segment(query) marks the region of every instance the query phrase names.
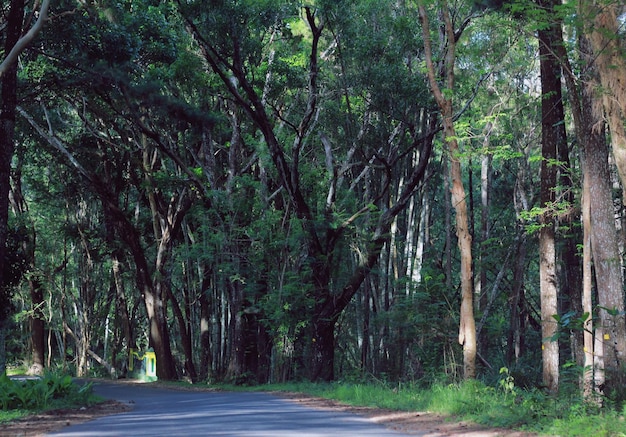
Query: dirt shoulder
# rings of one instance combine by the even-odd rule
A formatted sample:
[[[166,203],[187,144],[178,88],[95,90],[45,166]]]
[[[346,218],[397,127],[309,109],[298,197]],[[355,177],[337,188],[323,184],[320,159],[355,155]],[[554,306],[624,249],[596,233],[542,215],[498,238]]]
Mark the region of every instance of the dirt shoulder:
[[[460,436],[475,437],[532,437],[537,435],[531,433],[501,429],[493,429],[427,412],[402,412],[377,408],[348,406],[339,402],[298,393],[271,393],[305,407],[351,413],[364,416],[389,428],[408,434],[414,434],[427,437],[456,437]],[[122,413],[131,410],[132,407],[124,403],[109,400],[92,406],[73,409],[65,409],[53,410],[22,418],[18,420],[0,425],[0,437],[29,437],[42,436],[48,433],[60,430],[67,426],[85,422],[104,416]],[[182,388],[188,390],[207,391],[207,388],[197,387]],[[162,385],[168,388],[177,389],[168,385]]]
[[[307,407],[339,411],[361,415],[387,427],[408,434],[414,434],[426,437],[455,437],[459,436],[476,437],[534,437],[538,434],[504,429],[487,428],[483,426],[428,412],[405,412],[378,408],[349,406],[335,401],[301,394],[281,393],[280,396]]]
[[[28,437],[43,436],[49,433],[63,429],[64,427],[85,422],[100,417],[129,411],[132,408],[126,404],[109,400],[95,405],[73,409],[63,409],[51,410],[22,418],[8,423],[0,424],[0,437]]]

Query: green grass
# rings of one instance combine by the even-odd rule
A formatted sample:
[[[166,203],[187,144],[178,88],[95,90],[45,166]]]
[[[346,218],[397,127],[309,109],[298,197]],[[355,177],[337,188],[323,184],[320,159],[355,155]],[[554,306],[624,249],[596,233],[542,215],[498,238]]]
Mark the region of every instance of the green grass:
[[[32,414],[32,412],[27,410],[11,410],[7,411],[3,410],[0,410],[0,424],[9,422]]]
[[[425,411],[447,415],[453,420],[471,421],[490,427],[498,427],[536,432],[541,435],[612,437],[626,437],[626,406],[621,412],[609,408],[601,409],[594,405],[588,405],[581,399],[569,396],[553,398],[536,389],[532,390],[525,390],[506,384],[506,380],[497,387],[490,387],[479,381],[472,381],[456,384],[436,383],[429,387],[408,384],[392,386],[381,383],[345,383],[315,384],[309,383],[275,384],[250,387],[220,386],[221,389],[230,390],[289,392],[297,392],[340,401],[349,405],[386,408],[403,411]]]
[[[462,383],[449,383],[439,382],[427,387],[415,384],[357,383],[341,382],[317,384],[307,382],[250,386],[218,385],[206,385],[214,389],[240,391],[297,392],[340,401],[349,405],[385,408],[403,411],[425,411],[449,416],[451,420],[470,421],[490,427],[500,427],[535,432],[541,435],[612,437],[626,437],[626,404],[622,409],[600,408],[596,405],[585,403],[574,390],[557,398],[551,397],[537,389],[527,390],[516,387],[506,372],[494,388],[476,380]],[[56,400],[53,395],[47,408],[72,407],[95,401],[86,391],[79,396],[72,391]],[[0,423],[15,419],[36,412],[31,409],[0,410]],[[67,376],[56,377],[55,381],[46,384],[67,388]],[[190,387],[188,382],[159,382],[172,387]]]

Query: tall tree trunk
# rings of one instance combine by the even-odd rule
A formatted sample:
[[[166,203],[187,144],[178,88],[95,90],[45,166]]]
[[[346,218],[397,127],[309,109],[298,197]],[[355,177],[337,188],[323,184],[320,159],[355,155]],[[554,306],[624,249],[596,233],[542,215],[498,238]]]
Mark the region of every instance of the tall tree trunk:
[[[444,138],[448,148],[450,167],[452,203],[456,214],[456,231],[461,260],[461,300],[459,337],[459,342],[463,347],[463,366],[465,379],[470,379],[476,377],[476,364],[477,345],[473,301],[472,244],[472,238],[469,231],[469,223],[465,192],[463,184],[460,160],[460,152],[454,125],[452,99],[445,96],[439,86],[433,62],[430,33],[430,26],[424,5],[419,3],[419,12],[422,25],[427,70],[430,86],[442,114]],[[446,0],[443,0],[441,10],[444,19],[446,38],[446,46],[444,56],[443,76],[448,90],[454,90],[455,43],[457,38]]]
[[[121,272],[120,261],[121,255],[117,249],[112,253],[112,269],[116,298],[116,312],[122,327],[123,335],[126,342],[126,350],[136,347],[133,332],[130,315],[128,309],[125,291]]]
[[[33,312],[30,320],[32,349],[32,361],[29,373],[37,375],[42,375],[45,367],[45,317],[43,311],[45,304],[42,284],[39,278],[36,276],[28,280],[32,307]]]
[[[5,284],[4,275],[6,259],[6,244],[8,228],[8,217],[10,182],[11,161],[13,155],[18,82],[17,77],[18,66],[17,61],[19,54],[28,46],[41,30],[46,20],[50,0],[43,0],[41,4],[37,19],[31,29],[24,33],[23,28],[25,5],[25,0],[11,0],[3,23],[5,32],[4,49],[4,59],[0,65],[0,190],[0,288]],[[5,307],[0,312],[0,327],[6,327],[5,318],[9,315],[7,311],[8,306],[5,302]],[[0,343],[0,367],[4,367],[5,346],[4,339]],[[0,328],[0,336],[5,331]]]
[[[598,291],[599,323],[603,330],[605,375],[607,375],[607,385],[614,384],[614,387],[605,387],[609,390],[623,387],[624,378],[622,374],[625,361],[623,346],[624,341],[624,322],[623,281],[620,252],[618,246],[618,236],[616,228],[608,161],[608,150],[604,135],[590,135],[585,143],[585,175],[589,180],[589,202],[591,229],[591,243],[595,272],[596,286]]]
[[[589,147],[593,147],[588,158],[591,171],[600,172],[597,176],[600,185],[590,182],[591,240],[598,292],[599,322],[602,332],[603,362],[607,379],[605,386],[607,390],[623,386],[625,380],[624,369],[626,362],[626,316],[624,312],[624,293],[621,260],[614,223],[609,224],[604,216],[614,214],[612,207],[610,213],[605,191],[608,183],[608,168],[604,168],[606,156],[605,146],[597,137],[589,140]],[[594,64],[600,80],[601,93],[596,99],[596,113],[600,112],[598,107],[603,107],[605,117],[610,128],[613,156],[622,184],[622,188],[626,186],[626,134],[624,128],[624,119],[626,115],[626,61],[624,54],[626,47],[619,33],[618,17],[621,13],[619,2],[608,2],[600,5],[595,2],[581,2],[582,13],[593,18],[588,21],[587,33],[593,49]],[[623,189],[622,196],[626,200],[626,190]]]
[[[586,26],[585,30],[591,43],[594,52],[593,59],[599,76],[601,87],[600,95],[593,107],[600,118],[606,117],[611,133],[613,156],[623,186],[626,187],[626,135],[624,127],[624,119],[626,115],[626,60],[624,53],[626,46],[620,33],[622,26],[617,18],[623,13],[621,2],[613,1],[602,2],[596,1],[580,1],[580,12]],[[622,194],[626,196],[626,191]]]
[[[17,94],[17,62],[12,62],[1,78],[0,89],[0,277],[0,287],[4,286],[6,282],[4,277],[6,258],[6,245],[8,230],[8,220],[11,162],[14,150],[14,140]],[[6,17],[5,28],[6,35],[4,45],[4,54],[8,54],[14,47],[21,36],[24,11],[24,0],[12,0]],[[7,310],[9,302],[1,302],[5,308],[0,309],[0,326],[5,326],[5,318],[10,317]],[[0,354],[5,355],[4,348]]]
[[[562,239],[560,247],[561,268],[563,281],[561,287],[563,291],[562,312],[572,311],[577,314],[581,314],[582,304],[582,268],[581,261],[578,251],[578,245],[582,237],[578,221],[580,217],[576,205],[574,185],[572,179],[572,171],[567,144],[564,140],[558,147],[558,157],[560,170],[559,181],[560,198],[567,204],[567,210],[559,219],[559,227],[562,231]],[[580,330],[572,330],[569,339],[569,346],[571,350],[571,356],[574,361],[582,364],[584,354],[583,347],[583,336]],[[557,37],[561,38],[562,32],[558,32]],[[557,43],[562,46],[562,39]],[[563,127],[562,134],[565,132]]]
[[[475,292],[479,297],[479,306],[478,311],[484,311],[488,303],[487,284],[487,270],[485,264],[487,258],[485,245],[490,237],[489,219],[490,211],[490,196],[492,173],[492,156],[489,150],[490,138],[493,128],[493,124],[490,120],[486,125],[483,131],[484,135],[483,147],[484,153],[481,160],[481,182],[480,186],[481,200],[481,226],[479,244],[479,280]],[[477,339],[478,343],[479,352],[483,357],[487,357],[488,339],[486,331],[482,331],[479,338]]]
[[[559,382],[559,343],[555,340],[558,327],[554,316],[558,314],[558,283],[556,265],[556,242],[555,227],[556,221],[554,207],[558,170],[557,162],[559,148],[566,147],[566,142],[561,84],[561,69],[559,61],[555,55],[559,50],[560,21],[556,20],[546,29],[538,30],[542,97],[542,148],[540,206],[545,209],[541,219],[542,225],[539,236],[542,340],[543,383],[552,394],[558,392]],[[554,13],[554,8],[560,0],[540,0],[539,4],[549,12]]]
[[[567,68],[566,83],[568,87],[577,137],[582,146],[583,156],[583,285],[581,312],[587,314],[583,333],[584,353],[580,361],[587,368],[593,368],[593,356],[597,356],[596,382],[608,389],[624,385],[623,373],[625,332],[623,309],[623,276],[618,232],[615,226],[615,215],[610,177],[609,154],[601,113],[598,109],[604,96],[593,95],[594,89],[588,86],[578,87],[564,49],[558,52]],[[612,41],[605,41],[609,54],[605,53],[595,56],[591,43],[585,34],[581,34],[578,41],[580,51],[587,74],[583,82],[598,80],[595,76],[605,67],[610,51],[617,49]],[[600,324],[596,333],[596,347],[592,335],[592,314],[591,293],[592,281],[591,258],[594,263],[599,308]],[[583,379],[583,392],[590,397],[593,385],[593,371],[587,371]],[[606,359],[608,358],[610,378],[610,384],[604,384]],[[614,146],[614,159],[619,160],[620,151]],[[615,83],[616,96],[620,96],[619,83]],[[601,36],[591,33],[596,43]],[[586,108],[597,108],[592,112]],[[604,356],[608,347],[608,356]]]
[[[27,260],[31,273],[28,277],[28,287],[31,300],[31,314],[29,320],[31,336],[31,360],[29,374],[42,375],[45,367],[45,322],[44,309],[45,305],[43,284],[36,268],[36,248],[37,240],[35,227],[28,215],[28,206],[22,192],[22,182],[21,171],[23,162],[22,157],[18,156],[14,177],[14,182],[11,191],[11,202],[13,211],[25,224],[24,229],[26,233],[25,237],[21,244],[23,253]]]
[[[200,308],[200,328],[199,332],[200,360],[198,375],[200,381],[206,381],[212,376],[211,372],[212,366],[211,339],[210,325],[211,323],[211,304],[209,297],[211,281],[211,270],[208,266],[204,266],[202,270],[202,275],[201,284],[198,297]]]
[[[229,348],[228,366],[226,372],[226,379],[236,383],[241,383],[241,377],[245,375],[244,357],[247,346],[244,341],[244,329],[245,331],[243,312],[243,285],[238,279],[234,279],[228,284],[229,316],[231,321],[229,326],[230,330],[228,336]]]
[[[586,174],[588,168],[586,165],[583,170],[583,191],[581,203],[582,213],[583,235],[583,280],[582,301],[581,303],[583,314],[587,314],[583,324],[583,336],[584,358],[582,365],[584,370],[582,381],[583,392],[585,399],[590,400],[593,394],[593,386],[594,364],[593,359],[594,353],[593,330],[592,283],[591,225],[590,196],[590,179]]]

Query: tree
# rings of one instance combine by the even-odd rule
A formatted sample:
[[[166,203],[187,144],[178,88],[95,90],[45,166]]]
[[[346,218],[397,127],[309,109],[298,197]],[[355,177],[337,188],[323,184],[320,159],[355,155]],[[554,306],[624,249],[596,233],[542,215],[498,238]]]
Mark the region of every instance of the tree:
[[[394,219],[406,206],[422,180],[430,153],[431,132],[407,132],[411,141],[408,146],[412,150],[419,150],[419,161],[410,169],[404,186],[393,204],[382,207],[371,226],[361,259],[352,272],[339,282],[342,286],[333,287],[335,262],[347,232],[356,222],[372,216],[372,204],[376,209],[386,196],[390,181],[383,179],[381,192],[360,201],[361,205],[344,219],[339,218],[336,213],[339,191],[347,178],[358,176],[351,167],[354,151],[349,151],[345,162],[336,165],[332,143],[319,134],[323,149],[314,155],[319,157],[328,181],[326,202],[319,212],[316,199],[303,184],[305,169],[302,159],[306,148],[314,141],[312,135],[315,120],[319,111],[320,45],[332,13],[321,8],[303,7],[302,12],[304,21],[308,27],[306,34],[308,48],[306,71],[293,71],[294,75],[306,74],[304,98],[300,98],[301,92],[297,92],[293,101],[269,101],[260,91],[264,89],[255,79],[261,53],[260,40],[255,40],[253,36],[272,35],[280,31],[292,38],[285,30],[284,21],[289,20],[298,9],[287,2],[283,7],[289,14],[282,16],[279,9],[264,7],[263,14],[255,9],[259,6],[248,5],[244,8],[226,2],[209,17],[197,10],[193,4],[178,6],[188,28],[197,41],[209,66],[221,80],[235,102],[247,115],[261,135],[274,170],[296,218],[303,230],[305,262],[299,266],[301,278],[307,285],[312,303],[304,320],[309,329],[310,368],[309,377],[313,380],[331,380],[334,376],[335,328],[337,321],[367,276],[378,262],[381,250],[388,240],[389,230]],[[376,150],[360,164],[363,175],[369,176],[372,161],[379,161],[391,170],[385,171],[385,179],[392,173],[393,165],[398,165],[393,150],[395,138],[403,138],[393,134],[390,138],[391,151]],[[293,114],[282,115],[279,109],[293,106]],[[288,138],[293,144],[288,150],[283,144]],[[212,26],[201,25],[202,20],[212,20]],[[283,125],[291,131],[288,137],[282,131]],[[399,127],[406,131],[408,127],[399,122]],[[341,47],[343,42],[337,39],[334,43]],[[279,119],[279,126],[270,114]],[[347,103],[351,97],[346,95]]]
[[[542,359],[543,363],[543,383],[551,392],[557,393],[559,384],[559,346],[556,340],[557,324],[554,316],[558,314],[558,283],[556,267],[556,238],[555,231],[557,199],[556,197],[559,149],[567,146],[565,131],[561,84],[561,66],[558,59],[561,25],[559,20],[548,20],[546,28],[538,29],[542,102],[542,149],[540,207],[544,209],[541,219],[541,228],[539,232],[539,244],[541,287]],[[544,9],[547,16],[553,16],[557,2],[553,0],[539,1],[539,6]]]
[[[624,310],[624,297],[622,263],[618,255],[617,240],[614,228],[607,219],[611,216],[607,183],[606,152],[604,143],[598,136],[602,123],[596,123],[593,127],[598,133],[587,132],[586,161],[589,166],[590,187],[590,202],[599,202],[590,206],[592,227],[591,240],[598,291],[599,325],[596,329],[603,349],[595,352],[604,361],[600,367],[606,369],[610,373],[606,385],[607,389],[622,385],[624,380],[624,368],[626,360],[626,314]],[[599,86],[595,87],[594,109],[597,119],[606,118],[611,134],[611,147],[614,159],[622,185],[622,195],[626,196],[623,189],[626,184],[626,135],[624,131],[624,117],[626,113],[626,63],[624,55],[625,46],[619,30],[618,17],[623,6],[619,2],[605,1],[580,3],[580,12],[583,17],[593,17],[586,22],[585,33],[593,50],[593,65],[599,77]]]
[[[6,21],[4,48],[5,58],[0,65],[0,197],[0,273],[5,271],[4,263],[7,258],[6,251],[6,244],[8,228],[8,202],[10,187],[10,170],[14,147],[15,120],[16,114],[15,109],[17,102],[17,59],[20,53],[28,46],[41,30],[46,19],[49,4],[49,0],[44,0],[40,7],[39,14],[31,29],[24,33],[25,0],[11,0]],[[0,320],[0,347],[4,348],[5,324],[6,315],[2,314]],[[37,336],[43,338],[43,327],[37,324],[38,331]],[[30,13],[35,16],[35,9]],[[4,357],[4,349],[0,354]],[[4,282],[0,277],[0,284]]]
[[[456,215],[456,230],[461,259],[461,317],[459,331],[459,342],[463,347],[463,355],[464,377],[470,379],[476,376],[475,364],[477,349],[476,331],[473,306],[472,245],[472,239],[469,229],[469,225],[465,191],[463,182],[460,159],[460,151],[454,124],[454,115],[451,94],[454,87],[455,46],[461,31],[455,31],[446,0],[441,3],[441,11],[444,20],[445,38],[446,43],[442,56],[443,62],[437,71],[434,63],[431,45],[430,26],[427,13],[423,3],[419,4],[420,17],[422,24],[426,63],[429,82],[436,101],[441,111],[444,130],[444,139],[448,147],[448,154],[450,162],[451,191],[452,195],[451,199]],[[445,94],[438,84],[438,74],[445,81]]]
[[[36,240],[37,232],[33,223],[29,216],[28,207],[22,191],[22,168],[23,158],[19,155],[14,173],[14,182],[11,191],[11,207],[18,221],[22,223],[24,228],[28,230],[22,243],[22,253],[27,257],[29,265],[27,279],[32,308],[30,319],[32,354],[32,359],[29,373],[37,375],[43,374],[45,362],[45,329],[44,306],[45,306],[43,285],[41,275],[37,270],[36,261]]]

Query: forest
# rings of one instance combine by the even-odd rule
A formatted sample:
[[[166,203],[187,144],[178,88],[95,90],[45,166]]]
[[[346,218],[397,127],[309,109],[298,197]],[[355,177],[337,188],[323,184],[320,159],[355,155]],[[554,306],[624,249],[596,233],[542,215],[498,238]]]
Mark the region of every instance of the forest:
[[[564,383],[577,385],[583,393],[624,399],[626,382],[626,323],[624,283],[626,228],[626,7],[621,0],[7,0],[2,2],[0,89],[0,369],[23,364],[35,375],[54,368],[78,376],[125,377],[130,349],[155,351],[158,379],[258,384],[297,380],[324,381],[370,378],[387,381],[492,379],[506,367],[517,384],[557,393]]]

